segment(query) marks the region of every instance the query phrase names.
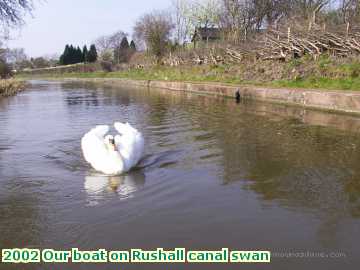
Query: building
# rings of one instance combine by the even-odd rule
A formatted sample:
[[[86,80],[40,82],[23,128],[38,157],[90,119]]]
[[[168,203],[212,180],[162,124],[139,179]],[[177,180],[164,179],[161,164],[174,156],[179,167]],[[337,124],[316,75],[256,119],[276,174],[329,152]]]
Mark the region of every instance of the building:
[[[194,47],[196,47],[196,43],[200,41],[208,43],[209,42],[213,42],[221,39],[221,31],[219,28],[211,27],[197,27],[195,30],[194,34],[191,41],[194,43]]]

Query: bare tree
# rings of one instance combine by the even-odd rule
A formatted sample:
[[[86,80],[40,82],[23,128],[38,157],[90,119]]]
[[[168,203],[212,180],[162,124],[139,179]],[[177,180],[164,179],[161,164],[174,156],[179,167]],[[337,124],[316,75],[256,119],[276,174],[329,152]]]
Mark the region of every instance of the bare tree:
[[[352,21],[356,21],[354,20],[359,19],[360,13],[360,4],[359,0],[341,0],[340,5],[340,9],[342,18],[344,23],[349,23]]]
[[[28,58],[25,52],[24,48],[14,48],[12,49],[6,49],[5,52],[6,61],[10,63],[22,62],[23,61],[27,60]]]
[[[192,27],[190,19],[188,15],[189,5],[189,1],[187,0],[173,0],[172,3],[172,11],[173,19],[175,30],[175,42],[179,44],[183,44],[187,41],[191,34]]]
[[[32,11],[33,7],[33,1],[31,0],[1,0],[0,3],[0,21],[7,26],[12,26],[17,25],[23,22],[23,17],[25,13],[30,12]]]
[[[105,35],[97,38],[94,42],[98,51],[99,51],[100,55],[103,53],[107,54],[108,51],[112,51],[116,48],[119,47],[123,38],[128,36],[129,35],[121,30],[109,35]]]
[[[0,0],[0,40],[8,40],[10,37],[10,31],[12,27],[16,27],[21,26],[24,22],[23,18],[26,13],[30,13],[33,9],[33,0]]]
[[[157,11],[150,13],[146,14],[139,18],[135,24],[134,30],[134,34],[137,39],[143,41],[146,45],[150,52],[154,55],[159,59],[165,53],[167,45],[170,41],[171,33],[173,26],[170,16],[168,14],[161,11]]]
[[[333,0],[291,0],[291,2],[293,14],[301,14],[301,16],[305,19],[309,20],[313,23],[315,23],[317,14],[327,5]]]
[[[192,24],[193,28],[198,27],[203,27],[205,28],[210,27],[214,27],[219,26],[220,20],[221,0],[189,0],[188,5],[187,15],[189,19]]]
[[[220,18],[220,23],[222,28],[226,29],[227,37],[230,41],[237,42],[242,38],[246,39],[248,33],[253,27],[255,23],[256,11],[252,0],[223,0]]]

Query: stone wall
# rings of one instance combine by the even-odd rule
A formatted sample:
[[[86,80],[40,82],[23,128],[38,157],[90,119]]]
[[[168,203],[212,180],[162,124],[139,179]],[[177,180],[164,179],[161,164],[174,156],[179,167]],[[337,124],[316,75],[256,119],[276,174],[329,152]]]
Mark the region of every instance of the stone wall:
[[[112,85],[117,84],[133,86],[156,88],[166,89],[176,91],[185,91],[218,96],[235,97],[235,93],[239,90],[242,98],[247,99],[252,99],[272,102],[277,103],[282,103],[306,107],[315,108],[332,111],[355,113],[360,113],[360,92],[348,91],[316,90],[294,89],[274,88],[270,88],[250,86],[238,86],[215,83],[204,83],[182,82],[132,80],[111,78],[98,78],[94,79],[77,79],[75,80],[86,81],[101,82]]]

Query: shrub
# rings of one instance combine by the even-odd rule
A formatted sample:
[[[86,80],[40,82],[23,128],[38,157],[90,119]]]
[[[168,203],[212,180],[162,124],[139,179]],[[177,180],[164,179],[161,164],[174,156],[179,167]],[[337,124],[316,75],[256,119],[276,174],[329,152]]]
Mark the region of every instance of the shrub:
[[[0,59],[0,75],[1,79],[3,79],[8,78],[12,76],[12,71],[10,65],[5,61],[2,59]]]
[[[103,71],[108,72],[112,72],[113,70],[113,66],[111,62],[109,61],[101,61],[100,64]]]

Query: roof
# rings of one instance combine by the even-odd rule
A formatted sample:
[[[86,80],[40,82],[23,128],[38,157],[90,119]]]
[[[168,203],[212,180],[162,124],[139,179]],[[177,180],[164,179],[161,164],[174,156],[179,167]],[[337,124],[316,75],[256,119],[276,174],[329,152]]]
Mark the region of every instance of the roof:
[[[211,27],[198,27],[197,29],[196,27],[192,40],[192,42],[195,38],[205,40],[209,39],[212,40],[216,39],[220,39],[221,34],[221,30],[219,28]]]

